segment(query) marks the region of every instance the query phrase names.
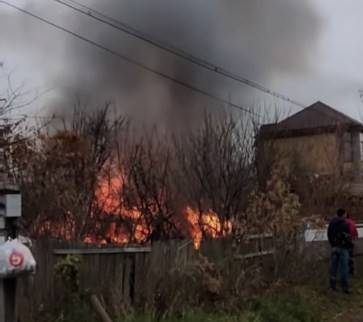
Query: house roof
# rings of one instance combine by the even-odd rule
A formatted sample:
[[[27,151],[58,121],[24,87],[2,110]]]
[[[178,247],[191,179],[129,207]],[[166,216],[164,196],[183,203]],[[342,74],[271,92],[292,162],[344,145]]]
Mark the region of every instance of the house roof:
[[[295,114],[275,124],[268,124],[261,127],[261,132],[260,134],[269,136],[274,134],[286,136],[304,135],[313,134],[317,132],[319,133],[330,132],[339,128],[344,128],[349,130],[356,129],[363,132],[363,124],[323,103],[319,101]]]

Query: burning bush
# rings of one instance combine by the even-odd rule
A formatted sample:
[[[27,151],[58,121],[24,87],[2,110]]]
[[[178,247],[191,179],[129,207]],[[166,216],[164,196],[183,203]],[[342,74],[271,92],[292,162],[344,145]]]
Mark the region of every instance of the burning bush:
[[[23,229],[34,238],[39,236],[84,241],[88,243],[109,244],[142,243],[169,239],[192,238],[198,248],[203,238],[220,238],[232,232],[231,221],[246,205],[247,196],[253,181],[252,152],[252,133],[244,122],[235,122],[232,117],[216,120],[207,115],[204,124],[198,131],[170,140],[165,140],[156,131],[137,133],[124,118],[110,118],[109,107],[89,115],[76,111],[70,123],[65,122],[63,128],[52,133],[41,131],[35,139],[27,142],[14,155],[15,175],[23,190],[25,212]],[[25,165],[23,159],[29,160]]]

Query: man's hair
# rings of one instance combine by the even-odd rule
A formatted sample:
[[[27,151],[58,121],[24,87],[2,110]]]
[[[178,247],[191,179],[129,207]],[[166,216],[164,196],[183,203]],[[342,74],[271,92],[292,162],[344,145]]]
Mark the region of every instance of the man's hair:
[[[340,217],[344,216],[346,212],[345,209],[341,208],[340,207],[337,211],[337,216]]]

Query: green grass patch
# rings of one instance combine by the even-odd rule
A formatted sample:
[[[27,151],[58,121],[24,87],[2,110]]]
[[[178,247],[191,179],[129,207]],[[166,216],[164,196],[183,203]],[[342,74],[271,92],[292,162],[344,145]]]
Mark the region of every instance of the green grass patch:
[[[278,322],[282,321],[297,322],[320,322],[320,314],[312,304],[306,301],[299,293],[295,292],[291,294],[280,296],[270,296],[255,300],[251,307],[250,311],[256,316],[256,321],[261,322]]]
[[[162,319],[157,319],[153,313],[143,314],[136,313],[121,317],[117,322],[234,322],[329,322],[333,321],[340,322],[351,322],[350,317],[363,316],[363,279],[355,281],[355,293],[351,295],[333,292],[325,288],[315,288],[311,286],[304,286],[274,290],[265,295],[259,296],[252,300],[241,301],[239,306],[230,311],[226,308],[222,310],[220,308],[224,306],[217,303],[211,307],[191,308]],[[78,302],[68,306],[64,306],[61,312],[54,321],[61,322],[92,322],[97,320],[94,313],[88,304]]]
[[[320,316],[307,300],[306,302],[303,297],[296,293],[282,296],[266,296],[241,305],[244,309],[239,310],[232,313],[228,312],[209,312],[199,309],[190,309],[177,316],[164,319],[163,322],[320,322]],[[130,322],[155,322],[151,314],[147,315],[130,317],[125,321]]]

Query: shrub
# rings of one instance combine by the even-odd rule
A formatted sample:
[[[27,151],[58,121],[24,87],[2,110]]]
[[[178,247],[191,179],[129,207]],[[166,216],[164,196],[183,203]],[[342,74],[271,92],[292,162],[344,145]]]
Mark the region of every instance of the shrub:
[[[284,296],[276,298],[268,297],[262,298],[254,302],[251,307],[251,311],[255,313],[260,319],[256,321],[267,322],[279,322],[283,321],[296,322],[318,322],[317,313],[315,309],[310,304],[305,301],[297,294],[292,294],[289,296]]]

